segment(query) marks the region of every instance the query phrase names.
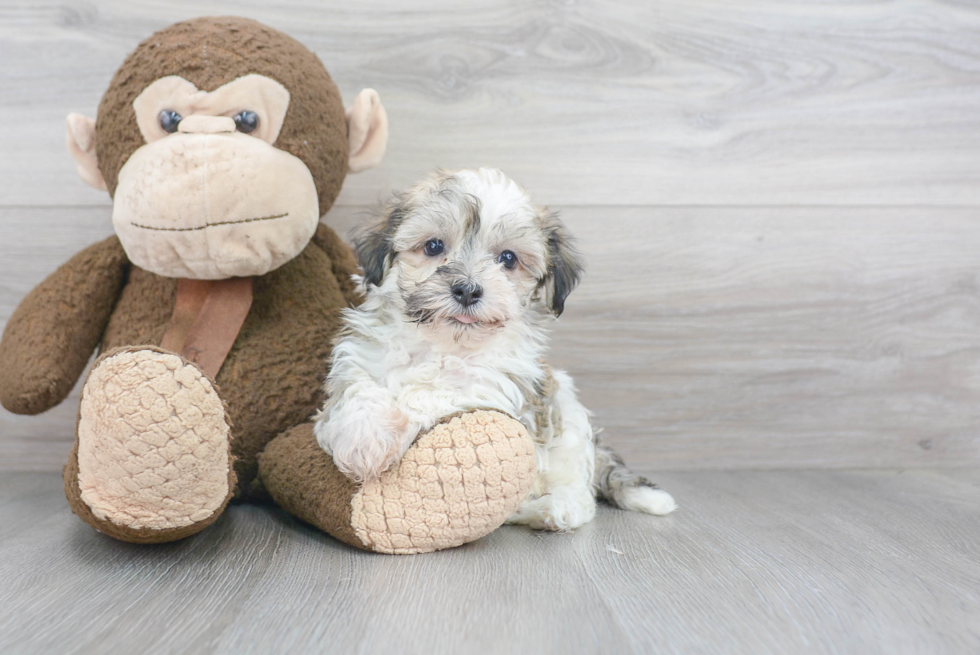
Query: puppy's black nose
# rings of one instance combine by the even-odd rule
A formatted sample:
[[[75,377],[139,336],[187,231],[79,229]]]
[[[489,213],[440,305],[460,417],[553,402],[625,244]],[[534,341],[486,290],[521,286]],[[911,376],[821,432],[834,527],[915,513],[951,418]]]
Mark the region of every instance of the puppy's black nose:
[[[472,282],[456,283],[451,289],[453,296],[462,306],[467,307],[478,302],[481,297],[483,292],[482,287]]]

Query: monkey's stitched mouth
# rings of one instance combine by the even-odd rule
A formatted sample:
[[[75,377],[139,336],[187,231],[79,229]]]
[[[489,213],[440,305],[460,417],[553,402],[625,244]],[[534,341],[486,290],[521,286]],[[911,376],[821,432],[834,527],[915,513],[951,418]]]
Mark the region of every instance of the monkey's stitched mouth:
[[[132,226],[143,229],[157,231],[170,231],[175,232],[196,231],[203,230],[209,227],[247,223],[272,220],[288,217],[288,212],[282,214],[263,217],[209,223],[202,226],[182,228],[173,228],[149,226],[131,222]]]

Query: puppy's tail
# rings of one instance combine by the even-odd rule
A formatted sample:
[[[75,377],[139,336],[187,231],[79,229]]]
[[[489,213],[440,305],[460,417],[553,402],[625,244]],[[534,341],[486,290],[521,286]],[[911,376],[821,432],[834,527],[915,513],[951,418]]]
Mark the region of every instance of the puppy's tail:
[[[594,483],[598,497],[621,509],[637,511],[655,515],[666,515],[675,510],[677,506],[671,495],[660,489],[646,478],[635,474],[627,468],[620,456],[607,446],[597,442],[595,449],[596,459]]]

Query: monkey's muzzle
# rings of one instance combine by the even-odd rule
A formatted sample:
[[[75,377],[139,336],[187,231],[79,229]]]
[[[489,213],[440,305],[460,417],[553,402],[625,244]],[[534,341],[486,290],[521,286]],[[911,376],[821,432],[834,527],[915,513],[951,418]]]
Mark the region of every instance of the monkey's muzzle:
[[[236,132],[220,131],[199,133],[176,133],[138,148],[120,171],[114,197],[113,223],[124,248],[133,264],[162,276],[208,279],[261,275],[275,269],[298,255],[312,238],[319,220],[318,193],[308,168],[300,159],[259,139]]]

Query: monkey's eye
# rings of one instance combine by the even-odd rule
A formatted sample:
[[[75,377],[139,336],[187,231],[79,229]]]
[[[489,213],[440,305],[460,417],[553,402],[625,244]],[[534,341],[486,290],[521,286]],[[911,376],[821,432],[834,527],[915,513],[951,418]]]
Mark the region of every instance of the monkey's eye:
[[[444,245],[442,241],[438,239],[432,239],[425,243],[424,250],[425,254],[431,257],[436,256],[444,252]]]
[[[163,130],[168,133],[173,133],[177,132],[179,124],[183,117],[175,111],[171,110],[162,110],[159,116],[160,124]]]
[[[254,111],[244,110],[234,116],[234,120],[236,125],[237,130],[245,134],[248,134],[252,132],[257,128],[259,120],[258,116]]]
[[[515,253],[505,249],[498,257],[497,261],[503,264],[506,269],[511,270],[515,268],[518,263],[518,259]]]

